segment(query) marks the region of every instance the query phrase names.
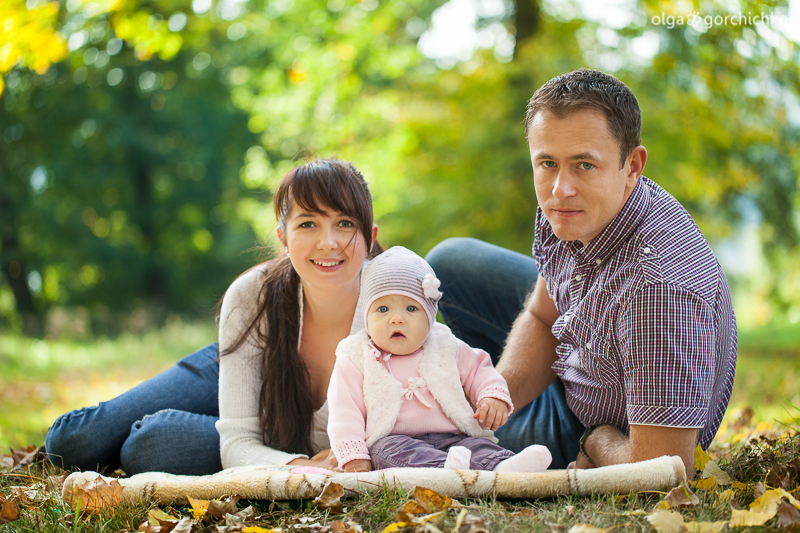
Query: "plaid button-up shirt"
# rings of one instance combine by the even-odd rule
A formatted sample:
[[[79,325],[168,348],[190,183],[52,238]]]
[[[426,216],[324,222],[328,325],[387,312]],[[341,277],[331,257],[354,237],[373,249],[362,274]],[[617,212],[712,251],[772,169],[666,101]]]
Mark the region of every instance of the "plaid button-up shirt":
[[[735,374],[737,331],[727,279],[701,232],[688,213],[672,196],[648,178],[642,177],[623,208],[611,223],[585,248],[580,241],[560,241],[539,208],[537,212],[533,256],[560,315],[551,330],[560,343],[553,369],[564,383],[569,406],[584,425],[612,424],[627,432],[630,424],[698,428],[698,441],[705,449],[711,442],[721,422],[730,397]]]

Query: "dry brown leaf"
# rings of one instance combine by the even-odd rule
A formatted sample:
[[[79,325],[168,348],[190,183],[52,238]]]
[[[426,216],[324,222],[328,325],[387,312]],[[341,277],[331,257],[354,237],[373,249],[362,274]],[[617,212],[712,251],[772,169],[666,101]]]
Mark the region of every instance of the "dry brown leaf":
[[[777,512],[778,518],[778,527],[783,531],[791,533],[800,533],[800,512],[794,506],[782,500]]]
[[[318,508],[336,513],[343,513],[343,507],[340,501],[344,494],[344,490],[342,485],[334,482],[330,482],[326,484],[321,493],[313,502]]]
[[[232,496],[224,501],[211,500],[207,508],[207,515],[217,520],[223,520],[226,514],[235,514],[237,511],[237,504],[240,497],[238,496]]]
[[[346,523],[342,521],[335,521],[330,524],[330,533],[360,533],[361,530],[359,525],[351,521],[349,521]]]
[[[2,454],[0,457],[0,471],[7,471],[11,470],[15,466],[13,458],[7,454]]]
[[[182,517],[179,521],[171,531],[171,533],[191,533],[192,529],[194,525],[194,521],[188,517]]]
[[[690,488],[685,481],[678,486],[672,489],[663,500],[656,505],[656,509],[661,509],[665,510],[672,509],[681,509],[679,508],[694,506],[700,504],[699,499],[696,495]]]
[[[74,508],[80,506],[80,510],[90,512],[98,512],[115,506],[121,503],[123,488],[119,481],[115,479],[110,482],[106,482],[102,477],[98,475],[97,479],[84,482],[82,486],[73,485],[73,490],[71,502]]]
[[[565,511],[569,517],[573,517],[575,513],[575,506],[569,505],[565,507]]]
[[[469,514],[464,516],[458,529],[458,533],[488,533],[486,522],[484,518],[478,515]]]
[[[766,492],[766,488],[764,486],[761,482],[757,482],[757,483],[753,485],[753,493],[755,498],[759,498],[760,497]]]
[[[510,516],[515,517],[533,517],[538,516],[536,512],[535,512],[530,509],[521,509],[521,510],[514,512],[510,513]]]
[[[0,499],[0,524],[10,523],[20,518],[20,510],[19,506],[15,500],[10,498],[6,499]]]
[[[415,487],[414,498],[417,504],[423,509],[422,513],[426,514],[434,512],[443,511],[451,507],[452,501],[448,496],[443,496],[430,489],[419,487]]]
[[[656,529],[658,533],[680,533],[685,530],[684,519],[680,513],[673,511],[658,511],[646,517],[649,523]]]
[[[180,519],[165,512],[156,507],[148,512],[148,520],[152,525],[161,526],[163,522],[173,522],[177,523]]]
[[[225,515],[225,526],[232,526],[236,525],[243,524],[254,515],[254,510],[252,506],[248,506],[248,507],[239,511],[235,513],[231,514],[230,513]]]

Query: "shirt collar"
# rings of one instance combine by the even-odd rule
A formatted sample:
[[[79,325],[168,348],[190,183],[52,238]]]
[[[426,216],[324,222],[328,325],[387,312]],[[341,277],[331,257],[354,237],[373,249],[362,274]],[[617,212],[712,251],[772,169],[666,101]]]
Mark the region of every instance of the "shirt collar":
[[[636,186],[618,214],[587,246],[583,246],[579,241],[572,241],[567,246],[580,262],[593,262],[601,264],[611,257],[628,238],[634,233],[646,216],[650,206],[651,198],[650,189],[644,182],[648,179],[641,175]]]

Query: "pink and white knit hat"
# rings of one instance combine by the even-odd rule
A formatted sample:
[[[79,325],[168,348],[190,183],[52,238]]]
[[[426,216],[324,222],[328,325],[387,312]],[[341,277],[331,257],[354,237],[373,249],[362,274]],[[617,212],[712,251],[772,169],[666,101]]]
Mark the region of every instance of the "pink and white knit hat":
[[[383,296],[394,294],[404,295],[417,301],[425,311],[428,316],[431,327],[435,321],[438,308],[438,302],[443,294],[438,290],[440,283],[431,266],[422,258],[415,253],[402,246],[395,246],[381,253],[366,266],[363,273],[361,289],[365,323],[370,306],[377,299]]]

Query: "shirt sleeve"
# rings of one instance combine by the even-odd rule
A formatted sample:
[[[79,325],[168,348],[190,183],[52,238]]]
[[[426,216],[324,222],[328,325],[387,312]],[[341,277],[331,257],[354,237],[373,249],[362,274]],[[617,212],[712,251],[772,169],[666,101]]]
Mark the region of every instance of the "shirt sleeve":
[[[689,428],[705,427],[713,386],[712,380],[715,373],[713,309],[693,292],[667,284],[653,284],[639,291],[623,309],[620,318],[619,338],[623,367],[629,424],[653,425]]]
[[[369,451],[366,442],[366,410],[363,391],[363,375],[356,367],[346,354],[337,355],[328,390],[328,403],[329,407],[328,432],[332,449],[341,469],[351,461],[359,459],[370,459]]]
[[[489,397],[503,401],[507,405],[509,416],[513,411],[513,406],[505,379],[493,366],[489,354],[482,350],[473,348],[458,339],[459,351],[458,368],[462,385],[471,402],[475,405],[482,399]]]
[[[263,365],[260,352],[252,335],[236,350],[220,357],[219,386],[219,419],[216,424],[220,437],[220,453],[223,468],[248,465],[273,465],[286,464],[292,460],[306,455],[286,453],[264,445],[264,435],[259,422],[259,407],[261,391]],[[231,285],[224,297],[220,315],[220,353],[232,346],[249,324],[256,309],[262,269],[255,268],[242,275]]]

